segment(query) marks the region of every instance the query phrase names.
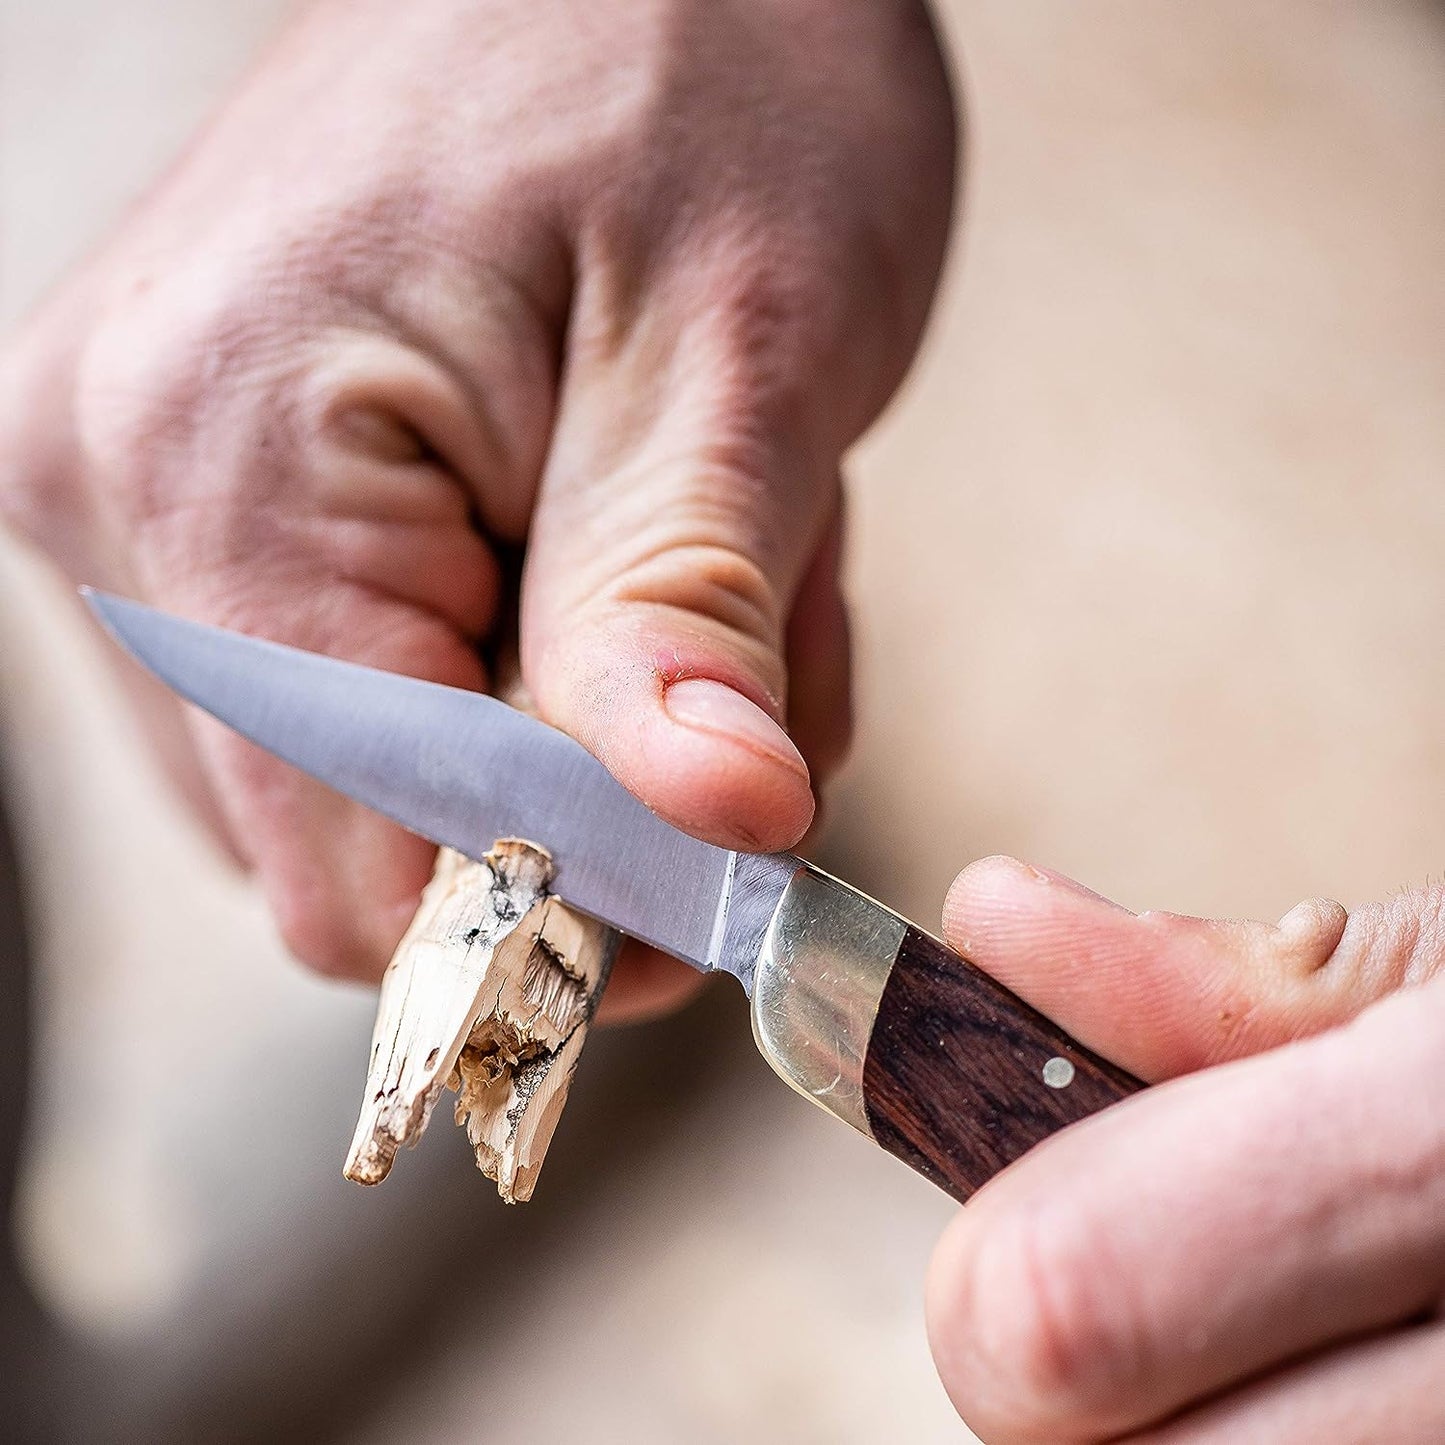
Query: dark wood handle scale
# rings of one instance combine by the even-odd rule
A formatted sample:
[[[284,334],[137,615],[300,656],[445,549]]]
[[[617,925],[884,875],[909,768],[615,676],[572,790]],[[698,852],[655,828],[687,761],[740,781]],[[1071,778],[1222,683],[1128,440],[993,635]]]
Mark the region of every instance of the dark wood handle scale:
[[[800,862],[772,918],[758,963],[753,993],[754,1030],[761,1050],[779,1074],[802,1093],[857,1128],[960,1201],[1041,1140],[1141,1089],[1141,1082],[1093,1053],[950,948],[871,899],[813,867]]]
[[[863,1063],[863,1095],[870,1130],[879,1145],[961,1200],[1048,1135],[1139,1090],[1141,1082],[1079,1045],[1055,1025],[939,941],[909,925],[886,983]]]

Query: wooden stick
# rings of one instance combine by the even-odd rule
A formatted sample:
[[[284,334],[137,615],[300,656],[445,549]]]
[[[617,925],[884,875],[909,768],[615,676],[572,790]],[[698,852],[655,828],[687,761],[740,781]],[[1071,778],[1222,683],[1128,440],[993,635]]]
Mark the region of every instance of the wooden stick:
[[[387,1176],[399,1146],[416,1143],[444,1086],[458,1089],[457,1122],[465,1125],[479,1164],[508,1203],[528,1200],[560,1114],[587,1030],[621,939],[615,931],[569,909],[547,891],[554,871],[550,855],[536,844],[512,839],[499,841],[480,863],[444,848],[415,916],[382,981],[365,1096],[344,1172],[353,1181],[373,1185]]]

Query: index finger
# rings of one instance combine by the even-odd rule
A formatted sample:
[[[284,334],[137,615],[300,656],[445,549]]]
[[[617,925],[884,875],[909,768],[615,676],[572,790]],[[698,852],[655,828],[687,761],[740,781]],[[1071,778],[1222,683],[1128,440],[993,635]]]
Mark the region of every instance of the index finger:
[[[1383,903],[1347,910],[1328,899],[1300,903],[1275,924],[1244,920],[1212,920],[1156,911],[1134,914],[1057,873],[999,856],[974,863],[956,878],[944,912],[945,934],[955,948],[1091,1048],[1150,1082],[1241,1057],[1339,1025],[1396,988],[1434,976],[1445,954],[1438,942],[1441,898],[1431,889],[1410,890]]]

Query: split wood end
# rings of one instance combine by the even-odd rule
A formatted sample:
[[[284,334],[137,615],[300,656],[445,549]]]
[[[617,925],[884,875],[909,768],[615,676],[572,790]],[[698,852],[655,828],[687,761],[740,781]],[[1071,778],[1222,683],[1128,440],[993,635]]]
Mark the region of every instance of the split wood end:
[[[530,1198],[620,940],[616,931],[569,909],[547,891],[555,869],[547,850],[526,841],[506,838],[478,862],[443,848],[415,916],[383,977],[363,1105],[343,1173],[357,1183],[376,1184],[387,1176],[399,1147],[417,1142],[444,1087],[457,1089],[456,1121],[465,1127],[479,1164],[508,1203]]]

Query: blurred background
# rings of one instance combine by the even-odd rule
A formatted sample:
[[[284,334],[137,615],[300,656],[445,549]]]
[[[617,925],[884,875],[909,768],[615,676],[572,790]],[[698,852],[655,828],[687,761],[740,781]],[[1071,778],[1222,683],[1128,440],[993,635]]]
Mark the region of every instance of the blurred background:
[[[1274,917],[1311,893],[1355,901],[1422,877],[1445,857],[1445,265],[1445,7],[1432,0],[1222,0],[1186,7],[1139,0],[948,0],[939,7],[969,105],[965,217],[923,362],[854,465],[851,572],[861,654],[859,746],[834,802],[825,862],[930,925],[953,873],[975,855],[1009,851],[1072,873],[1131,906]],[[921,1316],[922,1269],[951,1207],[942,1196],[778,1085],[752,1050],[743,999],[721,986],[674,1021],[594,1037],[533,1205],[504,1208],[445,1122],[374,1192],[344,1184],[339,1171],[365,1071],[373,999],[305,976],[286,960],[259,905],[166,790],[65,587],[0,537],[0,738],[19,867],[0,854],[0,888],[23,896],[33,1009],[27,1056],[17,1048],[19,968],[0,976],[2,1121],[29,1087],[15,1227],[26,1280],[5,1280],[1,1333],[45,1404],[48,1438],[459,1443],[539,1436],[587,1443],[965,1441],[928,1361]],[[15,319],[160,168],[282,17],[280,0],[0,0],[0,322]]]

